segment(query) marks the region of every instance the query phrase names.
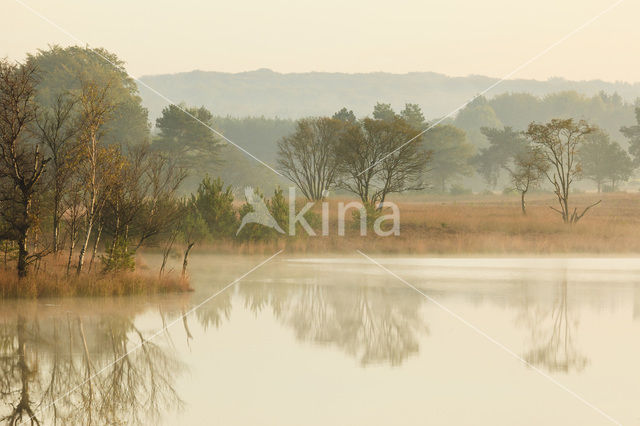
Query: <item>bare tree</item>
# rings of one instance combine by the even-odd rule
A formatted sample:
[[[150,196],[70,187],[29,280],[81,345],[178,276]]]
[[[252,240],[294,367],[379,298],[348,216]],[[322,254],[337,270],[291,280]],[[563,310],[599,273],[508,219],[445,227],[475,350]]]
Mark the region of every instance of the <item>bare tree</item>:
[[[53,231],[52,251],[57,254],[59,247],[60,225],[60,218],[64,213],[62,200],[71,180],[77,156],[77,145],[75,137],[78,131],[78,121],[74,115],[77,99],[67,94],[60,94],[51,108],[43,111],[35,117],[38,130],[38,138],[47,148],[51,160],[47,170],[51,187],[53,207],[52,209]]]
[[[27,267],[30,258],[27,248],[27,236],[34,223],[33,204],[38,183],[44,171],[47,161],[39,150],[39,145],[32,144],[28,139],[28,127],[36,120],[36,107],[34,101],[36,81],[36,71],[34,66],[11,64],[4,60],[0,62],[0,192],[2,204],[0,213],[10,226],[10,233],[18,245],[18,256],[17,269],[19,277],[26,277]]]
[[[119,168],[113,176],[113,180],[106,199],[105,214],[112,239],[108,254],[113,254],[115,246],[123,241],[126,243],[129,239],[129,233],[136,218],[140,213],[145,200],[149,192],[149,186],[142,180],[147,170],[148,147],[144,145],[127,148],[127,156],[123,157]]]
[[[545,171],[545,175],[554,188],[554,192],[557,198],[560,208],[550,207],[560,214],[564,222],[570,224],[577,223],[591,208],[600,203],[599,201],[588,206],[579,213],[575,207],[572,211],[569,201],[571,186],[575,178],[579,178],[582,170],[577,154],[580,147],[585,140],[585,136],[593,132],[596,129],[583,120],[576,122],[572,119],[552,119],[548,124],[530,123],[526,134],[534,144],[540,148],[541,152],[550,167]]]
[[[168,232],[175,239],[175,225],[179,218],[179,210],[175,201],[176,191],[187,176],[186,169],[179,167],[177,161],[160,152],[153,152],[148,156],[146,169],[141,184],[149,188],[148,195],[142,206],[143,215],[138,217],[143,220],[139,223],[139,235],[136,249],[140,247],[149,239],[159,234]]]
[[[431,153],[421,150],[419,141],[406,142],[415,138],[417,131],[402,119],[397,117],[392,120],[376,120],[367,118],[348,127],[342,138],[338,151],[340,179],[339,186],[359,196],[363,203],[380,208],[387,195],[391,193],[422,189],[424,185],[421,179]]]
[[[283,138],[279,143],[278,163],[283,174],[290,180],[295,183],[309,200],[319,200],[323,199],[328,189],[334,184],[338,167],[338,162],[336,156],[336,149],[345,125],[345,121],[335,118],[322,117],[318,118],[304,119],[298,121],[296,131],[291,135]]]

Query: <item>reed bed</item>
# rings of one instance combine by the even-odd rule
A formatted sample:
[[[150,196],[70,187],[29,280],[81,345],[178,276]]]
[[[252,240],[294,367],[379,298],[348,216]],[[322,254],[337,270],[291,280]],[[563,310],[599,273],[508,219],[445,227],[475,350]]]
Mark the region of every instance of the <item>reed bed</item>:
[[[170,273],[162,277],[146,271],[108,272],[110,273],[94,272],[84,273],[77,275],[73,272],[67,273],[65,268],[58,266],[54,266],[46,269],[33,270],[26,278],[19,279],[16,272],[12,269],[0,269],[0,299],[21,298],[34,298],[59,297],[147,295],[163,293],[174,293],[191,291],[188,279],[182,279]]]

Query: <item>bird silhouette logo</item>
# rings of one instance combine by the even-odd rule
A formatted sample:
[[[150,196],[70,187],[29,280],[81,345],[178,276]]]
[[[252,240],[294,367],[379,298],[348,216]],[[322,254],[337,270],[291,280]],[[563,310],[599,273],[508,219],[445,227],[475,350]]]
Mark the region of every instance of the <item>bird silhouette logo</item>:
[[[285,233],[270,213],[263,199],[257,195],[255,193],[252,187],[245,187],[245,196],[248,203],[252,208],[254,210],[244,215],[242,219],[241,224],[236,233],[236,237],[246,224],[255,223],[274,229],[278,232],[283,234]]]

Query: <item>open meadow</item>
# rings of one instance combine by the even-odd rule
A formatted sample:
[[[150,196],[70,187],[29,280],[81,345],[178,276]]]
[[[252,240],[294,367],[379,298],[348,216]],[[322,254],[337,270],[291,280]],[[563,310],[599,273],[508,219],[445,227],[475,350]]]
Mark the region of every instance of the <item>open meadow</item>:
[[[282,237],[264,242],[223,240],[202,245],[197,250],[201,252],[244,253],[271,253],[275,249],[284,248],[290,255],[353,252],[358,249],[387,254],[421,254],[462,256],[475,255],[521,256],[526,255],[632,255],[640,253],[640,193],[621,193],[600,193],[572,194],[572,200],[578,208],[603,200],[577,223],[570,225],[563,223],[560,215],[551,209],[557,202],[551,193],[533,193],[527,203],[527,215],[522,215],[518,195],[477,195],[457,196],[435,195],[409,195],[390,198],[400,209],[400,235],[392,238],[378,236],[369,229],[367,236],[360,236],[357,220],[351,217],[351,209],[346,215],[345,237],[338,236],[338,218],[335,214],[329,218],[329,236],[321,236],[318,228],[316,236],[310,237],[303,232],[293,237]],[[336,213],[340,202],[346,203],[353,200],[336,198],[329,201],[329,212]],[[314,212],[320,214],[320,204],[314,206]]]

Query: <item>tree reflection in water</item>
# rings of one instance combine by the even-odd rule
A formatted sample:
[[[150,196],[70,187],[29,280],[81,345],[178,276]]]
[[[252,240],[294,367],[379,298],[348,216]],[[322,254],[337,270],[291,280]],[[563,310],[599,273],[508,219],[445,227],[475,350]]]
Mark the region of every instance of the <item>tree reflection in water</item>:
[[[241,283],[239,290],[244,299],[245,306],[256,314],[269,306],[275,317],[294,330],[297,338],[304,341],[336,346],[358,359],[361,364],[387,363],[397,366],[419,351],[418,334],[429,331],[420,312],[422,300],[403,288],[391,287],[356,286],[337,286],[310,284],[280,284],[276,286],[257,282]]]
[[[13,320],[4,320],[0,326],[0,370],[1,420],[11,425],[18,424],[140,424],[159,417],[160,411],[179,407],[182,403],[172,385],[176,376],[184,366],[162,346],[147,340],[130,319],[118,316],[104,316],[89,320],[71,316],[51,318],[41,322],[36,315],[28,318],[20,314]],[[129,350],[138,345],[142,346],[128,355]]]
[[[572,318],[567,296],[568,292],[567,279],[565,275],[558,287],[558,291],[551,310],[527,309],[523,316],[527,326],[531,332],[529,348],[522,357],[532,365],[541,366],[552,372],[562,372],[583,371],[589,360],[579,352],[573,334],[577,332],[578,322],[577,318]]]

